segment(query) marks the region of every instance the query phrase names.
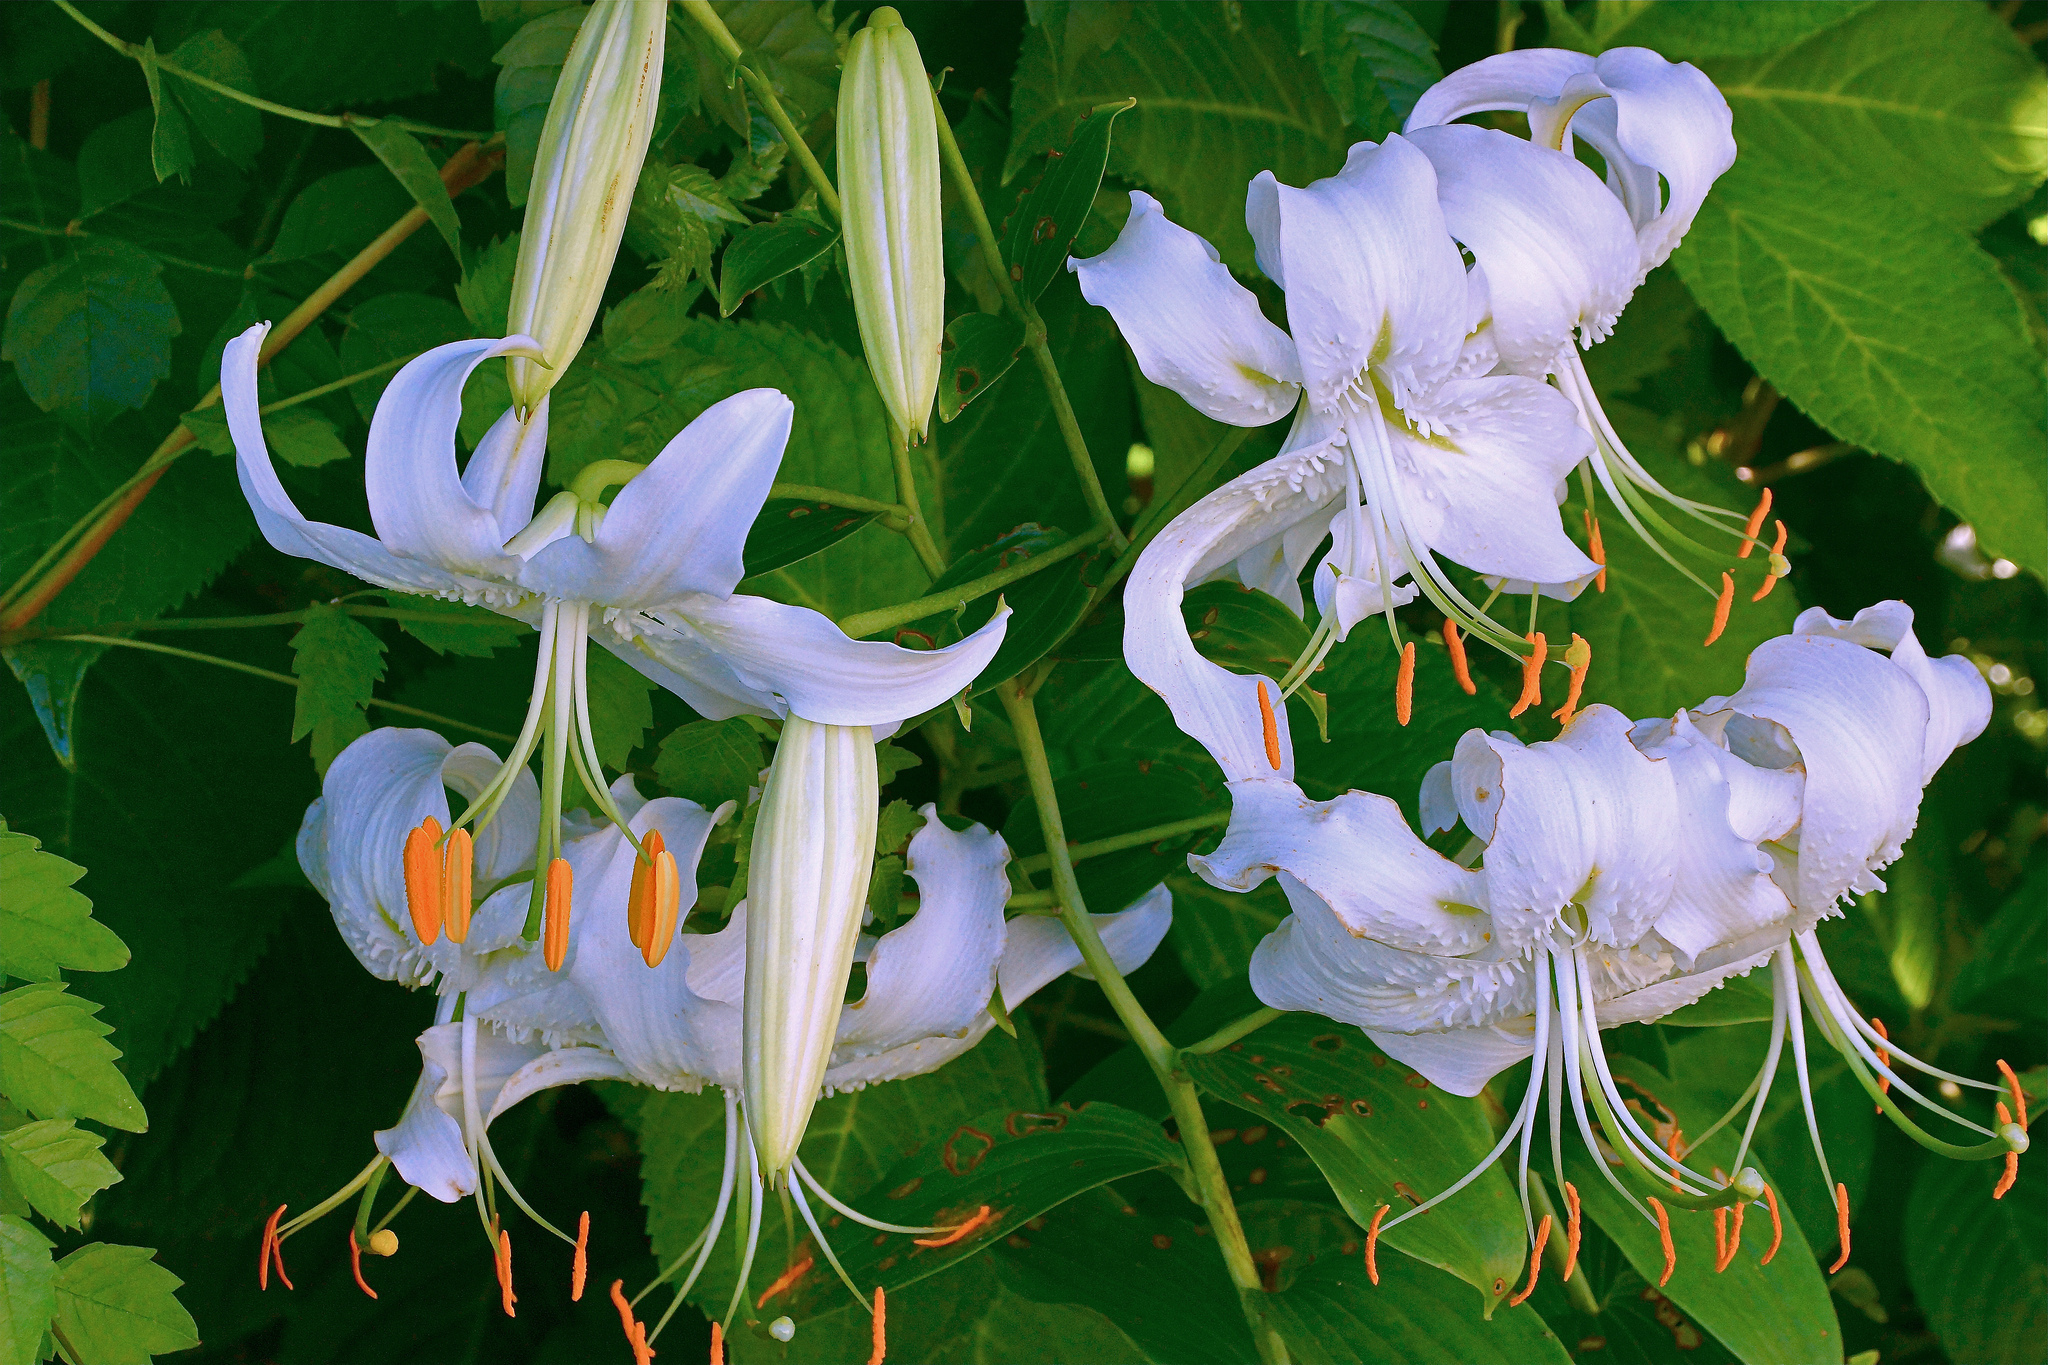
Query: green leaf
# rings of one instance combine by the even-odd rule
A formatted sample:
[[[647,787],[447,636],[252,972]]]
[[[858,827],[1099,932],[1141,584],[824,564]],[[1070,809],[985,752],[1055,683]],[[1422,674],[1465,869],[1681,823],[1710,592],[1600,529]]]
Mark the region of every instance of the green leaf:
[[[57,1266],[55,1327],[83,1360],[110,1365],[149,1365],[151,1356],[189,1349],[199,1344],[197,1325],[174,1296],[184,1281],[154,1261],[154,1249],[91,1243],[67,1255]]]
[[[318,604],[308,607],[305,621],[292,639],[294,676],[300,679],[290,742],[312,735],[312,752],[316,769],[322,773],[347,744],[367,731],[366,708],[377,682],[384,677],[384,645],[375,634],[336,607]]]
[[[412,197],[449,245],[459,267],[463,264],[459,219],[446,185],[431,158],[413,134],[388,122],[371,124],[350,123],[351,130],[377,157]]]
[[[157,186],[149,148],[155,122],[153,111],[138,108],[98,126],[88,135],[78,154],[77,166],[79,219],[84,220]]]
[[[2048,861],[2037,857],[2023,880],[1978,937],[1976,951],[1958,973],[1948,995],[1953,1007],[1985,1009],[1986,1013],[2016,1015],[2037,1023],[2043,1022],[2048,1006],[2034,986],[2048,969],[2048,922],[2039,911],[2048,901]]]
[[[480,607],[439,599],[392,594],[386,597],[409,615],[398,620],[399,627],[438,654],[489,659],[497,650],[522,644],[533,629],[524,623]]]
[[[2048,1245],[2048,1220],[2037,1190],[2029,1191],[2026,1180],[2038,1172],[2023,1170],[2020,1185],[2000,1201],[1986,1197],[2002,1164],[1953,1162],[1931,1157],[1924,1161],[1913,1183],[1902,1240],[1913,1292],[1948,1357],[1959,1362],[1999,1362],[2048,1358],[2048,1264],[2044,1264],[2044,1245]],[[1976,1117],[1989,1123],[1990,1114],[1979,1111]]]
[[[505,185],[508,199],[515,208],[524,204],[529,194],[538,145],[554,90],[585,13],[580,5],[548,12],[528,21],[491,59],[500,67],[494,94],[495,126],[506,134]]]
[[[910,803],[899,799],[891,802],[883,808],[878,821],[876,840],[876,850],[878,857],[901,853],[912,836],[925,826],[926,820]]]
[[[1930,217],[1973,232],[2021,201],[2048,171],[2048,77],[2005,22],[1987,7],[1882,4],[1843,17],[1849,6],[1735,6],[1763,23],[1803,17],[1782,11],[1824,9],[1847,19],[1791,47],[1775,42],[1751,49],[1760,55],[1711,63],[1708,70],[1728,99],[1743,157],[1760,152],[1785,167],[1822,169],[1830,179],[1897,195]],[[1643,23],[1654,27],[1665,10],[1664,25],[1684,28],[1686,5],[1657,4],[1644,13]],[[1633,32],[1624,41],[1644,41]]]
[[[282,104],[318,111],[390,101],[429,92],[453,70],[473,78],[489,76],[490,37],[474,5],[406,4],[367,7],[305,7],[292,0],[214,0],[193,6],[182,17],[196,28],[218,27],[244,51],[252,68],[262,73],[264,92]]]
[[[114,932],[91,916],[92,902],[72,887],[86,869],[41,849],[39,839],[0,827],[0,974],[31,981],[58,981],[65,970],[105,972],[119,969],[129,961],[129,951]]]
[[[113,1028],[96,1017],[101,1006],[68,994],[64,983],[36,983],[0,994],[0,1093],[42,1118],[90,1118],[127,1131],[143,1132],[148,1121],[128,1081],[112,1063],[121,1054],[103,1039]]]
[[[1360,1261],[1336,1257],[1320,1259],[1271,1302],[1273,1319],[1300,1365],[1367,1365],[1371,1362],[1446,1360],[1468,1365],[1564,1365],[1574,1358],[1531,1306],[1505,1308],[1483,1322],[1469,1312],[1469,1298],[1450,1275],[1401,1257],[1378,1256],[1379,1284],[1370,1282]]]
[[[1300,185],[1340,169],[1346,146],[1341,117],[1313,66],[1298,55],[1289,11],[1277,6],[1230,7],[1195,3],[1163,3],[1127,7],[1119,30],[1105,43],[1068,41],[1056,57],[1051,25],[1027,31],[1014,87],[1012,141],[1002,177],[1007,183],[1033,156],[1066,143],[1070,129],[1095,106],[1136,96],[1139,103],[1121,124],[1108,170],[1159,195],[1172,219],[1213,243],[1226,264],[1243,271],[1252,267],[1252,245],[1244,223],[1244,188],[1259,171],[1270,169],[1282,183]]]
[[[45,1333],[56,1308],[55,1287],[57,1271],[50,1254],[54,1245],[20,1217],[0,1215],[0,1365],[34,1365],[44,1358]]]
[[[409,195],[381,165],[366,165],[328,174],[300,191],[287,209],[274,242],[257,264],[304,259],[333,252],[352,256],[401,217],[413,203]]]
[[[590,648],[587,663],[588,702],[592,734],[600,762],[622,772],[653,722],[651,695],[655,684],[606,650]]]
[[[463,277],[455,286],[457,298],[475,334],[480,336],[499,335],[506,329],[520,243],[520,234],[516,233],[495,240],[467,263]]]
[[[1025,200],[1009,218],[1002,253],[1022,300],[1033,303],[1056,276],[1064,271],[1070,249],[1094,203],[1109,155],[1113,120],[1131,107],[1128,101],[1089,112],[1074,130],[1065,150],[1051,153],[1047,167]]]
[[[789,212],[773,221],[753,226],[736,235],[721,257],[717,296],[722,317],[729,317],[748,295],[791,272],[796,271],[831,249],[839,241],[839,230],[804,212]]]
[[[1114,759],[1065,772],[1055,780],[1055,791],[1069,840],[1104,839],[1227,810],[1228,798],[1220,783],[1165,760]],[[1206,829],[1087,859],[1076,864],[1077,881],[1093,913],[1121,910],[1173,872],[1186,868],[1186,855],[1217,831]],[[1035,802],[1018,802],[1001,832],[1014,857],[1029,857],[1046,851]]]
[[[996,593],[982,596],[955,613],[939,613],[895,629],[890,639],[909,648],[930,648],[950,645],[990,621],[1000,600],[1013,611],[1001,646],[971,685],[969,695],[983,694],[1013,677],[1039,659],[1069,634],[1089,607],[1100,549],[1090,549],[1071,556]],[[956,587],[1052,549],[1070,539],[1056,529],[1025,522],[990,544],[960,557],[926,590],[933,593]]]
[[[1844,23],[1869,6],[1873,0],[1773,0],[1769,3],[1714,6],[1710,9],[1666,0],[1641,0],[1581,7],[1578,22],[1559,0],[1542,0],[1546,19],[1552,25],[1551,42],[1592,53],[1623,45],[1651,47],[1675,61],[1774,52],[1822,30]]]
[[[1399,129],[1423,92],[1444,74],[1435,55],[1435,42],[1404,6],[1391,0],[1304,0],[1296,5],[1300,52],[1312,61],[1345,123],[1362,130],[1371,141]]]
[[[1730,1025],[1769,1022],[1773,1017],[1773,997],[1768,970],[1754,970],[1743,975],[1726,980],[1702,999],[1664,1016],[1656,1022],[1662,1027],[1717,1027]]]
[[[1166,880],[1174,899],[1174,915],[1168,941],[1185,972],[1198,987],[1204,989],[1244,977],[1257,944],[1291,913],[1277,879],[1269,881],[1248,894],[1220,891],[1185,870],[1170,872]]]
[[[201,136],[233,164],[246,169],[252,166],[264,143],[261,115],[255,108],[171,74],[172,89]],[[216,28],[186,38],[170,55],[169,61],[185,70],[246,93],[257,93],[249,62],[239,47]]]
[[[105,1139],[96,1133],[80,1129],[72,1119],[34,1121],[0,1134],[0,1156],[14,1184],[46,1219],[65,1227],[80,1227],[80,1212],[86,1199],[121,1180],[121,1173],[100,1153]]]
[[[352,457],[353,453],[342,441],[333,422],[310,407],[293,407],[268,415],[263,422],[267,444],[274,456],[295,467],[315,467]]]
[[[152,164],[159,182],[175,176],[188,181],[195,162],[189,125],[175,99],[166,99],[153,38],[146,38],[138,58],[144,73],[156,118],[151,144]]]
[[[343,373],[353,374],[470,336],[469,324],[459,308],[444,299],[421,294],[395,293],[380,295],[353,309],[338,352]],[[396,370],[388,370],[350,385],[349,393],[366,424],[373,418],[377,403]],[[493,421],[503,410],[502,405],[489,414]],[[482,367],[486,374],[501,367],[489,365]],[[481,388],[480,382],[469,386],[470,390]]]
[[[58,259],[34,271],[18,287],[8,309],[0,357],[14,363],[23,388],[43,412],[58,412],[87,426],[102,425],[121,410],[143,406],[170,371],[171,342],[182,330],[176,305],[160,279],[162,266],[146,252],[119,239],[96,237],[79,242]]]
[[[743,551],[744,566],[749,577],[767,574],[801,561],[849,537],[875,519],[878,514],[835,507],[828,503],[814,503],[798,499],[772,498],[765,502],[749,530]]]
[[[2047,407],[2040,366],[2016,298],[1991,259],[1959,229],[1923,216],[1911,204],[1813,165],[1790,166],[1748,149],[1708,199],[1676,261],[1688,287],[1747,360],[1812,418],[1844,440],[1913,465],[1938,500],[1975,525],[1980,544],[2039,574],[2048,570],[2048,482],[2039,456]]]
[[[937,402],[942,422],[952,422],[966,405],[987,392],[1013,365],[1025,346],[1022,325],[1008,314],[993,315],[969,311],[949,322],[941,346],[941,371]]]
[[[1294,1013],[1220,1052],[1184,1058],[1189,1074],[1208,1092],[1287,1132],[1315,1160],[1351,1219],[1364,1228],[1382,1203],[1400,1209],[1449,1188],[1483,1159],[1495,1141],[1487,1099],[1463,1099],[1433,1087],[1418,1072],[1383,1055],[1359,1030],[1313,1015]],[[1418,1219],[1388,1230],[1382,1242],[1452,1274],[1479,1290],[1488,1317],[1507,1296],[1526,1258],[1525,1234],[1505,1169],[1494,1165],[1457,1198],[1454,1219]]]

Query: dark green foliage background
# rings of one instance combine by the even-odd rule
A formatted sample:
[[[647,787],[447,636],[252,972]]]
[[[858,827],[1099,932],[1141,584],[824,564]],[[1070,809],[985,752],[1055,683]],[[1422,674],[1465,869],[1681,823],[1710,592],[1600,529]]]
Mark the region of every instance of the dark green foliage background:
[[[1992,726],[1939,776],[1891,886],[1821,931],[1850,993],[1923,1056],[1974,1075],[2047,1062],[2048,912],[2045,411],[2042,3],[1170,3],[902,3],[997,229],[1092,106],[1132,96],[1075,254],[1102,250],[1142,187],[1215,246],[1278,317],[1280,295],[1252,272],[1243,185],[1264,168],[1293,184],[1335,172],[1350,141],[1385,136],[1432,79],[1500,47],[1645,45],[1699,64],[1729,92],[1742,159],[1588,365],[1617,425],[1660,479],[1742,507],[1768,481],[1791,534],[1792,578],[1702,651],[1709,602],[1610,526],[1611,589],[1544,615],[1553,642],[1582,633],[1596,652],[1587,698],[1652,715],[1738,686],[1744,652],[1810,605],[1841,615],[1900,596],[1931,651],[1969,654],[1994,685]],[[717,1181],[718,1103],[615,1086],[550,1092],[503,1121],[493,1143],[550,1218],[592,1211],[592,1294],[570,1306],[563,1249],[519,1232],[520,1315],[505,1319],[470,1211],[419,1201],[399,1220],[400,1256],[368,1264],[375,1304],[350,1285],[339,1217],[289,1244],[298,1290],[259,1295],[249,1272],[266,1211],[317,1201],[359,1169],[409,1092],[432,1003],[360,972],[288,850],[326,759],[396,703],[454,719],[453,740],[515,728],[531,674],[528,633],[488,621],[404,622],[325,611],[293,627],[139,632],[149,621],[294,613],[361,587],[256,538],[216,424],[211,425],[73,584],[1,650],[21,686],[0,690],[0,817],[89,871],[79,887],[134,953],[125,970],[85,976],[151,1124],[106,1146],[124,1178],[53,1239],[155,1247],[204,1337],[192,1360],[576,1362],[625,1356],[603,1285],[639,1285],[697,1229]],[[214,383],[225,338],[287,311],[413,202],[362,140],[182,89],[183,173],[159,182],[165,139],[141,71],[51,5],[0,5],[0,297],[10,301],[0,389],[0,588],[134,470]],[[1297,1360],[1834,1360],[2001,1365],[2048,1358],[2040,1163],[1994,1206],[1991,1169],[1927,1159],[1826,1066],[1815,1076],[1833,1159],[1856,1207],[1856,1258],[1826,1290],[1833,1224],[1791,1092],[1782,1085],[1759,1140],[1798,1226],[1768,1320],[1733,1276],[1649,1289],[1634,1234],[1589,1228],[1583,1262],[1601,1311],[1587,1316],[1547,1282],[1528,1306],[1480,1317],[1484,1256],[1417,1236],[1374,1291],[1364,1284],[1355,1224],[1310,1156],[1386,1176],[1372,1145],[1260,1112],[1223,1063],[1204,1068],[1226,1169]],[[710,402],[756,383],[784,387],[799,405],[783,478],[893,501],[885,421],[832,253],[758,288],[723,250],[747,221],[799,207],[784,147],[675,12],[656,152],[598,327],[555,393],[551,483],[596,458],[646,459]],[[1170,1155],[1099,1188],[1069,1183],[1030,1229],[890,1296],[892,1361],[1247,1360],[1251,1346],[1198,1212],[1169,1178]],[[287,106],[507,132],[527,164],[560,41],[520,48],[538,70],[500,89],[493,55],[557,3],[87,3],[93,22]],[[978,1116],[1097,1099],[1158,1119],[1166,1106],[1095,985],[1067,976],[1016,1011],[1017,1026],[941,1072],[821,1104],[804,1157],[849,1197]],[[1120,663],[1115,595],[1051,653],[1060,663],[1038,698],[1072,839],[1089,840],[1225,808],[1219,772]],[[268,368],[265,399],[285,398],[502,322],[524,173],[459,195],[459,255],[430,227],[381,263]],[[948,562],[968,561],[1023,523],[1077,533],[1088,514],[1030,364],[987,384],[919,454],[918,488]],[[1295,700],[1302,784],[1318,797],[1359,786],[1403,801],[1466,727],[1505,728],[1503,666],[1468,700],[1425,644],[1413,726],[1394,725],[1387,641],[1363,630],[1321,672],[1330,743]],[[1038,304],[1097,469],[1126,526],[1194,468],[1222,430],[1139,377],[1113,325],[1057,270]],[[1245,1011],[1249,951],[1285,911],[1276,888],[1230,898],[1185,873],[1198,835],[1082,865],[1083,890],[1106,912],[1165,876],[1176,893],[1175,929],[1132,986],[1181,1043]],[[714,729],[601,658],[593,664],[601,751],[647,791],[740,795],[761,747],[750,731]],[[877,523],[806,540],[780,504],[756,528],[755,590],[844,618],[927,590],[909,544]],[[983,697],[969,733],[948,711],[897,741],[914,757],[883,793],[1002,828],[1021,857],[1043,846],[1000,709]],[[357,454],[387,371],[297,407],[272,430],[286,484],[308,516],[367,526]],[[830,165],[835,27],[869,7],[719,3]],[[1621,1029],[1614,1049],[1691,1126],[1738,1094],[1762,1046],[1757,1027]],[[865,1321],[824,1281],[807,1286],[791,1346],[736,1327],[736,1360],[850,1360],[866,1354]],[[1294,651],[1300,627],[1211,590],[1211,655],[1248,666]],[[966,212],[947,191],[948,317],[996,311]],[[135,636],[300,680],[301,688],[183,658],[39,638],[77,632]],[[1092,558],[1046,607],[1045,650],[1107,558]],[[686,1310],[659,1346],[673,1360],[700,1355],[705,1322]],[[494,367],[472,384],[469,439],[505,400]],[[734,1272],[721,1256],[696,1302],[722,1305]],[[30,146],[37,83],[48,83],[47,146]],[[1455,1204],[1476,1247],[1499,1214]],[[1231,473],[1272,452],[1272,433],[1253,433]],[[434,165],[460,144],[423,136]]]

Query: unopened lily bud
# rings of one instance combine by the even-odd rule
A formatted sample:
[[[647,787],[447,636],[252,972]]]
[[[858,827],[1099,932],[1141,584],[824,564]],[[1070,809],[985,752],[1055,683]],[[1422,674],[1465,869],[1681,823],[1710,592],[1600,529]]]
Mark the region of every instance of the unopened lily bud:
[[[540,342],[546,365],[516,356],[507,360],[513,401],[522,412],[530,412],[560,377],[581,346],[597,310],[617,252],[658,109],[667,6],[659,0],[597,0],[587,12],[558,79],[537,150],[507,321],[507,335],[529,335]]]
[[[772,1183],[788,1172],[819,1094],[833,1046],[869,888],[877,825],[878,772],[872,726],[825,726],[792,715],[785,723],[762,797],[749,865],[742,1051],[743,1103],[763,1171]]]
[[[837,151],[844,240],[857,318],[868,363],[899,440],[915,444],[924,439],[937,387],[944,327],[940,165],[935,123],[938,113],[917,45],[894,8],[878,7],[849,45],[840,86]]]

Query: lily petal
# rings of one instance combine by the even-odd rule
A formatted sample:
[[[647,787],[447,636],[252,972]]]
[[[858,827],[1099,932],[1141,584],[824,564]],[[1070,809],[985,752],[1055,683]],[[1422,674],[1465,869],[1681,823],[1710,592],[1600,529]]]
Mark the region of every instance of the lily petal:
[[[1929,723],[1922,756],[1922,782],[1929,782],[1956,748],[1980,735],[1988,723],[1993,705],[1989,686],[1970,660],[1958,653],[1931,659],[1913,634],[1913,611],[1904,601],[1890,600],[1864,608],[1851,621],[1843,622],[1817,607],[1804,610],[1794,622],[1793,634],[1841,639],[1890,653],[1891,659],[1919,685],[1929,704]]]
[[[1397,584],[1389,589],[1383,580],[1375,543],[1340,510],[1331,521],[1332,548],[1319,565],[1314,578],[1314,591],[1319,613],[1336,620],[1336,638],[1340,643],[1348,638],[1348,632],[1359,622],[1383,612],[1390,596],[1395,607],[1408,605],[1419,593],[1413,584]],[[1397,570],[1394,577],[1402,577],[1406,570]],[[1340,565],[1353,566],[1347,573]]]
[[[489,1112],[506,1083],[516,1072],[548,1051],[539,1045],[515,1042],[493,1028],[452,1022],[433,1025],[417,1038],[423,1060],[422,1076],[398,1125],[373,1135],[379,1151],[389,1158],[405,1180],[441,1202],[453,1202],[475,1190],[477,1177],[463,1134],[463,1034],[466,1027],[475,1028],[474,1071],[470,1079],[480,1111]]]
[[[1689,63],[1672,63],[1650,49],[1627,47],[1607,50],[1595,62],[1595,74],[1613,96],[1619,146],[1628,160],[1662,176],[1670,191],[1661,211],[1639,229],[1644,272],[1663,262],[1683,238],[1715,180],[1733,165],[1737,154],[1729,105],[1713,82]]]
[[[1572,76],[1593,72],[1595,58],[1560,48],[1533,48],[1494,55],[1460,68],[1430,86],[1420,97],[1404,125],[1407,131],[1452,123],[1468,114],[1499,109],[1525,109],[1539,101],[1553,100]]]
[[[1533,1020],[1522,1028],[1492,1025],[1438,1032],[1406,1034],[1377,1030],[1365,1030],[1371,1041],[1389,1056],[1415,1069],[1428,1081],[1451,1094],[1469,1098],[1478,1095],[1495,1075],[1533,1054]]]
[[[522,423],[514,409],[508,409],[492,426],[472,454],[461,475],[462,488],[471,502],[490,511],[500,543],[512,538],[530,522],[544,464],[548,425],[548,399],[545,394],[531,417]]]

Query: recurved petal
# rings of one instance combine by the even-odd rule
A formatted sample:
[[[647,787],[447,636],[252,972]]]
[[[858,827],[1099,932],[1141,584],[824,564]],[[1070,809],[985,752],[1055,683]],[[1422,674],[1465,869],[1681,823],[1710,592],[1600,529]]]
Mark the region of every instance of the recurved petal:
[[[1460,818],[1452,786],[1452,762],[1444,759],[1433,765],[1426,773],[1420,788],[1418,803],[1424,838],[1453,828]]]
[[[997,971],[1005,1006],[1013,1009],[1066,971],[1092,981],[1078,948],[1060,921],[1045,916],[1020,916],[1009,924],[1007,942]],[[1122,911],[1089,916],[1118,971],[1128,974],[1148,960],[1171,926],[1172,896],[1162,882]]]
[[[1432,85],[1422,95],[1405,123],[1406,132],[1449,123],[1471,113],[1501,109],[1525,110],[1535,102],[1554,99],[1572,76],[1592,71],[1596,60],[1584,54],[1556,48],[1536,48],[1497,54],[1458,69]]]
[[[1980,735],[1989,721],[1992,703],[1989,685],[1968,658],[1955,654],[1930,659],[1912,629],[1913,611],[1904,601],[1890,600],[1864,608],[1849,622],[1840,621],[1818,607],[1805,609],[1794,622],[1793,633],[1841,639],[1889,653],[1893,662],[1908,674],[1925,694],[1929,709],[1929,722],[1922,758],[1922,782],[1929,782],[1956,748]]]
[[[544,463],[548,425],[548,400],[545,394],[530,418],[522,422],[515,409],[509,408],[493,425],[472,454],[461,475],[462,488],[472,503],[490,510],[500,543],[513,537],[530,522]]]
[[[1301,374],[1292,340],[1264,317],[1254,296],[1234,279],[1206,240],[1168,220],[1157,200],[1142,191],[1131,191],[1131,213],[1116,242],[1101,255],[1068,261],[1088,302],[1109,310],[1148,380],[1172,389],[1207,416],[1240,426],[1263,426],[1286,415],[1299,398]]]
[[[546,1089],[598,1079],[635,1079],[629,1069],[607,1050],[592,1045],[552,1049],[524,1065],[507,1079],[484,1117],[487,1126],[521,1100]]]
[[[757,387],[715,403],[677,434],[648,468],[631,479],[614,497],[591,544],[574,535],[562,536],[535,553],[519,571],[520,584],[543,595],[629,609],[652,609],[692,594],[727,596],[745,573],[742,556],[746,535],[767,497],[790,434],[794,407],[780,391]]]
[[[1767,963],[1777,948],[1769,946],[1718,966],[1704,967],[1599,1002],[1596,1007],[1597,1021],[1604,1028],[1634,1022],[1652,1022],[1701,999],[1728,981]]]
[[[1689,63],[1671,63],[1650,49],[1625,47],[1607,50],[1595,61],[1595,74],[1613,97],[1619,145],[1628,159],[1661,175],[1669,190],[1662,208],[1638,233],[1644,272],[1663,262],[1684,236],[1715,180],[1733,165],[1737,154],[1729,106],[1713,82]]]
[[[1495,1075],[1533,1054],[1533,1018],[1508,1025],[1486,1025],[1435,1032],[1404,1034],[1379,1030],[1366,1030],[1371,1041],[1390,1057],[1409,1065],[1434,1085],[1452,1094],[1470,1098],[1479,1094]]]
[[[373,1134],[374,1145],[392,1163],[404,1181],[443,1203],[452,1203],[475,1190],[477,1173],[463,1140],[461,1124],[435,1104],[433,1096],[446,1078],[446,1072],[429,1057],[397,1124]]]

